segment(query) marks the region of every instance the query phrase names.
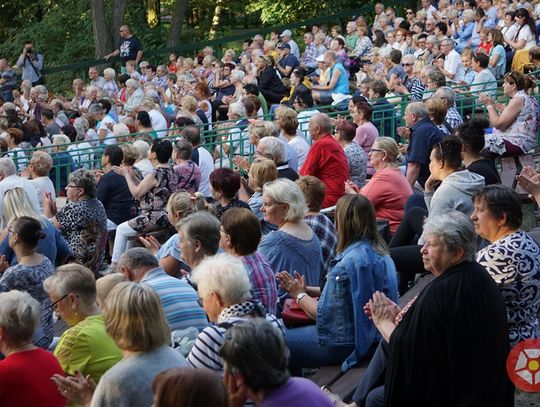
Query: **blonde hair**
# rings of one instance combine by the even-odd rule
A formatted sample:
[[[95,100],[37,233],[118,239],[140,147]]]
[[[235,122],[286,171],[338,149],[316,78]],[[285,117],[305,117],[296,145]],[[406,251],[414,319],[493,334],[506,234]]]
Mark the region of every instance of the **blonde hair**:
[[[44,223],[44,218],[38,214],[31,202],[26,192],[20,186],[6,191],[4,195],[4,214],[7,224],[11,224],[15,219],[25,216],[30,217]]]
[[[448,108],[446,101],[440,98],[435,98],[433,97],[426,100],[425,104],[428,110],[433,122],[438,126],[444,123]]]
[[[39,176],[48,176],[49,173],[53,166],[53,161],[51,156],[45,151],[35,151],[32,155],[30,160],[30,164],[32,164],[33,168],[35,174]]]
[[[126,165],[132,166],[140,157],[140,153],[138,149],[132,145],[130,144],[125,144],[121,146],[124,156],[123,160]]]
[[[195,212],[202,210],[207,210],[210,208],[203,193],[197,192],[193,195],[185,191],[178,191],[170,196],[167,205],[167,212],[179,220]]]
[[[288,135],[295,135],[297,129],[299,125],[296,111],[286,106],[279,106],[275,111],[275,115],[276,119],[279,115],[279,126],[284,133]]]
[[[258,120],[248,126],[247,130],[248,134],[252,134],[256,136],[258,141],[268,135],[267,130],[267,126],[266,128],[265,122]]]
[[[96,281],[96,292],[97,302],[100,308],[103,309],[106,303],[106,299],[111,290],[118,284],[127,281],[126,275],[116,272],[104,276],[100,278]]]
[[[399,151],[399,147],[397,143],[394,138],[390,137],[379,137],[375,140],[374,145],[376,144],[380,149],[384,150],[386,157],[386,163],[390,166],[399,166],[402,161],[402,157]]]
[[[197,106],[197,101],[193,96],[187,95],[182,98],[181,106],[185,109],[190,112],[194,112],[196,110]]]
[[[147,352],[167,344],[170,340],[170,332],[159,297],[150,286],[131,282],[124,282],[116,285],[108,295],[103,314],[106,322],[106,331],[114,340],[119,348],[123,350],[138,352]]]
[[[260,157],[255,159],[252,164],[249,170],[249,183],[250,187],[254,189],[254,191],[258,192],[262,191],[263,185],[268,182],[275,181],[278,177],[278,173],[276,163],[272,160],[265,158]]]

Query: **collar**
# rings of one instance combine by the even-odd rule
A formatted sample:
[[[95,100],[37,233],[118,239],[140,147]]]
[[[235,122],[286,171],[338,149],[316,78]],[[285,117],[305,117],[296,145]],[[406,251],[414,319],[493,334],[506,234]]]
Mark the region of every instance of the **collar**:
[[[164,270],[160,267],[156,267],[158,268],[154,268],[147,271],[141,280],[141,282],[166,274]]]
[[[427,122],[431,122],[432,121],[428,118],[423,118],[414,124],[411,128],[411,130],[415,130],[416,129]]]
[[[283,170],[289,168],[288,164],[286,163],[283,164],[277,166],[277,168],[278,172],[279,170]]]

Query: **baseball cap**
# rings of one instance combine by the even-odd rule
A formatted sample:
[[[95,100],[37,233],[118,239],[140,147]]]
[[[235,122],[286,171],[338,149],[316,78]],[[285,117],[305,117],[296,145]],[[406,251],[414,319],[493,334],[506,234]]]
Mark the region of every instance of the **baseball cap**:
[[[277,47],[280,49],[291,49],[290,45],[286,43],[282,43]]]
[[[317,57],[316,60],[318,62],[325,62],[324,55],[321,55]]]
[[[292,36],[292,32],[289,30],[287,29],[283,31],[280,35],[280,37],[282,37],[286,36],[290,37]]]

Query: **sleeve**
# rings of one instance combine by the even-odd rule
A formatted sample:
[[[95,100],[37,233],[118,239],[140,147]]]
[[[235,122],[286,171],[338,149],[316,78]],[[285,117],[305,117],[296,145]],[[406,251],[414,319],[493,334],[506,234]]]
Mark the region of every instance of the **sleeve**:
[[[87,336],[81,333],[79,327],[75,326],[65,332],[60,339],[54,351],[54,355],[58,360],[65,373],[69,375],[74,375],[77,370],[84,374],[87,365],[92,353],[92,348]]]
[[[428,217],[430,218],[438,216],[443,214],[449,210],[454,208],[450,204],[450,197],[451,191],[446,191],[445,185],[441,185],[436,192],[425,192],[425,199],[426,205],[428,209]]]
[[[68,219],[72,216],[77,215],[73,212],[75,212],[74,206],[69,204],[65,206],[57,213],[56,218],[59,223],[61,226],[61,231],[68,230],[70,229],[72,225],[68,224]]]
[[[57,266],[65,264],[67,261],[73,254],[68,244],[60,232],[53,226],[55,230],[55,236],[57,252],[55,264]]]
[[[474,24],[467,24],[463,29],[461,32],[460,36],[459,34],[459,39],[462,41],[467,40],[472,36],[474,28]]]
[[[43,68],[44,62],[44,58],[42,54],[38,54],[37,57],[37,61],[35,62],[34,63],[35,68],[39,71],[41,71]]]
[[[14,258],[14,254],[12,249],[9,246],[9,240],[7,235],[0,243],[0,255],[5,255],[8,263],[11,264],[12,259]]]
[[[223,366],[219,351],[223,343],[223,334],[220,328],[213,326],[209,326],[202,331],[198,336],[187,358],[188,364],[195,368],[205,368],[216,371],[223,371]]]
[[[10,267],[4,272],[0,278],[0,292],[8,291],[19,288],[17,284],[18,280],[21,280],[16,277],[16,273],[13,272],[13,267]],[[16,267],[18,266],[13,266]]]
[[[309,175],[317,176],[321,154],[319,146],[315,144],[313,144],[300,171],[300,175],[304,176]]]
[[[380,175],[375,174],[365,187],[360,190],[360,193],[368,198],[376,210],[383,200],[384,192],[389,189],[391,184],[387,184],[389,177],[385,174],[378,174]]]
[[[419,134],[411,138],[411,144],[410,144],[407,156],[407,161],[418,164],[428,164],[429,156],[428,149],[429,145],[425,142],[425,138]]]

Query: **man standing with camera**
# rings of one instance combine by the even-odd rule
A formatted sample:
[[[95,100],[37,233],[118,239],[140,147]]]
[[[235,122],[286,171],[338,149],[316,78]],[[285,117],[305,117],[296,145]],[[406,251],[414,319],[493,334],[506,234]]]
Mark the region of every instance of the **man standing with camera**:
[[[45,83],[41,72],[43,68],[44,59],[42,55],[38,53],[33,49],[33,45],[32,41],[26,41],[22,53],[19,57],[17,61],[17,66],[22,68],[22,80],[30,80],[33,86],[41,85]]]

